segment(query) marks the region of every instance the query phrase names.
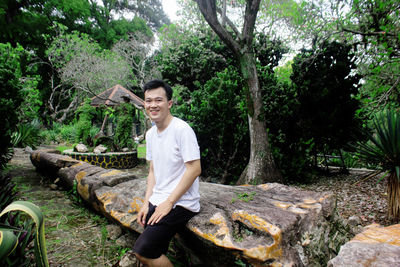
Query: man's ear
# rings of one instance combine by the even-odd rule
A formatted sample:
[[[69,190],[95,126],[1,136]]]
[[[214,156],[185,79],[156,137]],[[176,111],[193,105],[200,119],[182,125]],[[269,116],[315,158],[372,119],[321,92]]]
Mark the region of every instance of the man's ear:
[[[168,100],[168,108],[171,108],[173,103],[173,101],[172,100]]]

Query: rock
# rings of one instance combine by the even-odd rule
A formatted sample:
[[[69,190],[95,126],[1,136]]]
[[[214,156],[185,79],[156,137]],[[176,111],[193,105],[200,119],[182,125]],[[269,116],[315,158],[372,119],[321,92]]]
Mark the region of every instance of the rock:
[[[348,218],[348,223],[351,227],[352,225],[353,227],[361,224],[361,220],[358,216],[354,215]]]
[[[134,244],[136,240],[131,234],[126,234],[121,236],[114,242],[118,245],[122,247],[133,247]]]
[[[106,227],[108,234],[108,238],[112,240],[116,240],[117,238],[121,236],[122,232],[120,226],[113,224],[109,225],[106,226]]]
[[[244,264],[259,266],[310,266],[324,258],[328,261],[344,242],[348,240],[343,234],[342,218],[334,216],[334,200],[331,194],[306,191],[275,183],[252,186],[232,186],[200,182],[201,212],[190,220],[186,227],[176,236],[188,254],[205,266],[234,266],[239,261]],[[147,179],[139,179],[132,173],[109,169],[108,170],[82,162],[77,162],[73,165],[68,165],[69,158],[58,158],[58,160],[45,161],[51,168],[58,169],[56,177],[71,184],[76,183],[78,192],[82,198],[95,209],[122,226],[139,233],[144,229],[136,222],[137,214],[143,203]],[[134,240],[122,235],[116,242],[122,246],[132,247]],[[33,163],[41,162],[42,158],[55,158],[47,153],[37,152],[37,156],[31,157]]]
[[[78,144],[74,147],[74,152],[87,153],[89,151],[87,147],[86,146],[86,145],[80,143]]]
[[[57,188],[59,187],[55,184],[51,184],[49,185],[50,189],[55,190],[59,189]]]
[[[27,146],[24,150],[25,152],[31,154],[33,151],[31,147],[29,146]]]
[[[68,167],[73,165],[79,163],[79,160],[75,160],[68,156],[60,155],[58,150],[34,150],[30,155],[30,159],[32,163],[36,168],[39,171],[51,176],[56,175],[57,177],[57,173],[60,168]]]
[[[373,224],[364,228],[365,230],[361,233],[357,234],[353,239],[341,247],[339,254],[328,262],[328,267],[348,267],[346,266],[359,267],[374,266],[385,267],[400,266],[400,224],[384,227],[377,224]]]
[[[137,259],[132,252],[127,252],[121,259],[118,266],[123,267],[136,267],[138,263],[138,261]]]
[[[196,254],[208,266],[234,266],[235,262],[239,259],[246,263],[261,266],[277,265],[288,266],[307,266],[312,260],[305,257],[301,259],[300,254],[304,255],[303,248],[296,248],[292,246],[303,234],[312,233],[304,243],[311,250],[315,249],[315,244],[329,241],[323,238],[329,234],[329,225],[325,218],[331,216],[333,211],[333,202],[330,195],[303,191],[279,184],[267,184],[256,186],[230,186],[206,183],[201,183],[200,191],[202,208],[200,214],[190,220],[186,229],[180,233],[179,238],[185,246]],[[101,187],[95,191],[101,211],[105,214],[113,214],[113,218],[122,225],[141,233],[143,228],[136,222],[137,214],[143,202],[146,181],[142,179],[136,179],[111,187]]]
[[[107,147],[101,144],[97,146],[96,146],[93,151],[93,152],[97,154],[104,153],[107,151]]]
[[[123,147],[122,152],[129,152],[129,148],[124,148]]]

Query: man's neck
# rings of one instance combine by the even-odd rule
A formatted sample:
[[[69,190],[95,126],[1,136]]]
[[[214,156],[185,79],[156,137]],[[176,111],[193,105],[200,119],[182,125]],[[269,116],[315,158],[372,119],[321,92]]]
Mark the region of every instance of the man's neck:
[[[166,118],[166,119],[161,122],[157,123],[156,124],[157,129],[158,133],[161,133],[162,132],[167,128],[171,121],[172,121],[173,117],[170,113]]]

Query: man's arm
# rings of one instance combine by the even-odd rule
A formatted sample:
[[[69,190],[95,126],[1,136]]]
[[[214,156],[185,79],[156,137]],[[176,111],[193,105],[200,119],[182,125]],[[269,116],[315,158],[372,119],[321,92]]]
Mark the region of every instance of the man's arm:
[[[201,164],[200,159],[187,162],[185,164],[186,169],[180,181],[176,187],[167,199],[159,205],[157,207],[155,211],[147,223],[153,225],[151,224],[157,223],[166,215],[170,212],[174,205],[187,191],[192,185],[196,179],[201,173]]]
[[[153,192],[153,190],[155,183],[154,170],[152,161],[150,161],[149,174],[148,172],[147,183],[145,198],[143,205],[138,214],[137,221],[140,225],[144,226],[146,217],[148,212],[149,200]]]

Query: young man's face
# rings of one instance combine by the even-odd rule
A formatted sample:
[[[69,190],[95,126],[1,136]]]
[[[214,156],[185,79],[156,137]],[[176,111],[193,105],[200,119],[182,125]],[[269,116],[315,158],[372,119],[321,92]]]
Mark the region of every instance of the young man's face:
[[[145,91],[145,109],[147,113],[154,122],[157,123],[162,122],[167,118],[170,113],[170,109],[172,105],[172,100],[168,101],[165,90],[161,87],[158,88]]]

